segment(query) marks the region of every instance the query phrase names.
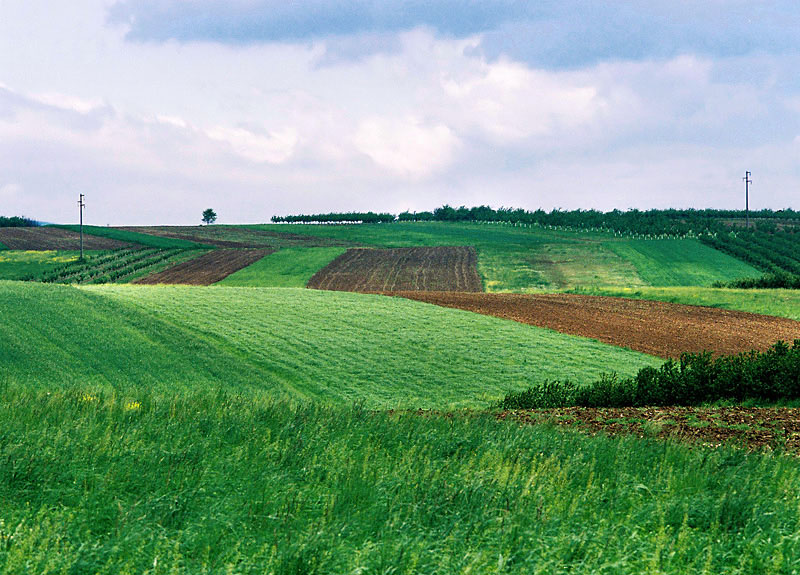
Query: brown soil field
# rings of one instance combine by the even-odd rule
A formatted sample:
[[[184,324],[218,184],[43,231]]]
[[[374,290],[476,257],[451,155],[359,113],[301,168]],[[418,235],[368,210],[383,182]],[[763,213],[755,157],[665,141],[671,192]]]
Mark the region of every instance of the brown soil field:
[[[308,288],[339,291],[372,292],[431,290],[469,292],[482,292],[482,284],[476,268],[477,254],[473,247],[416,247],[391,249],[350,249],[314,275],[308,283]]]
[[[750,449],[783,449],[795,453],[800,453],[800,408],[749,408],[739,407],[717,408],[668,407],[650,408],[575,408],[570,408],[524,411],[505,411],[497,415],[501,419],[515,419],[528,424],[548,423],[572,428],[594,434],[603,432],[613,435],[630,434],[640,437],[670,438],[700,443],[707,446],[718,447],[724,444],[738,445]]]
[[[410,291],[390,294],[452,308],[457,308],[547,328],[569,334],[589,337],[607,343],[666,358],[677,358],[684,352],[712,351],[717,354],[735,354],[756,349],[764,351],[779,340],[790,342],[800,338],[800,322],[789,319],[714,308],[620,298],[569,294],[547,294],[541,295],[507,294],[430,293]]]
[[[122,227],[118,229],[162,237],[187,240],[223,248],[260,248],[299,245],[307,247],[349,245],[338,240],[290,233],[282,233],[270,231],[222,226],[162,226],[140,227]]]
[[[0,242],[12,250],[29,250],[33,251],[60,250],[80,250],[80,234],[69,230],[47,227],[25,227],[23,228],[0,228]],[[108,238],[84,234],[84,250],[106,250],[133,247],[134,244]]]
[[[152,285],[159,284],[210,285],[219,281],[238,270],[248,266],[269,254],[271,250],[218,249],[211,251],[191,260],[186,261],[166,270],[136,280],[131,283]]]

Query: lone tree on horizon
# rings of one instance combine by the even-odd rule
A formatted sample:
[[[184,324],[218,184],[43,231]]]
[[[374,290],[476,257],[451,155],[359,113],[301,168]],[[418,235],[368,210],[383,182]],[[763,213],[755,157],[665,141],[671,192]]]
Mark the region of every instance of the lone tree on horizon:
[[[217,215],[213,209],[210,208],[203,211],[202,216],[202,221],[208,225],[213,223],[217,220]]]

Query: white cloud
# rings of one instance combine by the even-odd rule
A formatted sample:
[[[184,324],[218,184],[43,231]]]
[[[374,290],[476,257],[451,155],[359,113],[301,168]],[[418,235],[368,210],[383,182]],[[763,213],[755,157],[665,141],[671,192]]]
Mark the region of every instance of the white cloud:
[[[36,17],[52,4],[44,0],[0,4],[0,175],[25,191],[5,196],[3,209],[54,222],[72,217],[75,190],[91,194],[92,216],[105,223],[195,223],[195,204],[214,207],[222,221],[265,221],[274,213],[350,209],[423,210],[444,202],[541,207],[651,207],[668,198],[681,205],[712,196],[721,207],[732,196],[744,168],[759,174],[760,198],[782,208],[796,201],[796,135],[800,133],[800,88],[793,79],[800,57],[745,57],[720,61],[689,54],[667,59],[612,61],[570,70],[539,69],[506,56],[488,61],[481,53],[482,37],[446,38],[429,29],[415,29],[392,37],[393,50],[357,50],[362,37],[350,37],[358,58],[331,58],[329,41],[317,39],[311,44],[129,43],[123,30],[103,22],[105,0],[55,6],[56,16],[43,20]]]
[[[267,135],[259,135],[241,128],[230,128],[218,126],[205,131],[211,139],[227,143],[235,153],[242,157],[255,162],[264,162],[274,164],[282,164],[291,158],[298,140],[297,132],[291,128],[284,129],[279,131],[271,132]]]
[[[534,70],[520,63],[503,60],[492,63],[481,63],[476,73],[465,79],[446,78],[442,83],[444,93],[461,116],[463,122],[474,125],[497,143],[510,144],[532,137],[552,134],[560,130],[578,127],[592,121],[604,103],[598,97],[597,89],[591,83],[576,81],[567,75]]]
[[[19,185],[14,183],[8,183],[6,184],[0,185],[0,200],[5,201],[10,201],[23,192],[23,188]]]
[[[69,111],[73,111],[85,115],[103,107],[104,103],[99,99],[87,99],[60,93],[53,92],[33,95],[31,98],[45,105]]]
[[[416,179],[424,177],[447,168],[452,163],[459,144],[458,139],[445,124],[426,125],[411,116],[403,119],[385,118],[368,118],[361,122],[355,136],[354,143],[358,150],[370,157],[376,164],[400,176]]]

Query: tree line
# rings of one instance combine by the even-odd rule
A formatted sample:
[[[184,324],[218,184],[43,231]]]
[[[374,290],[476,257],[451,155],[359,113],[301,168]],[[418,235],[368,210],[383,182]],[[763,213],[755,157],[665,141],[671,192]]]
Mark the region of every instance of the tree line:
[[[10,217],[0,216],[0,227],[33,227],[38,225],[38,222],[29,218],[22,216],[14,216]]]
[[[606,212],[595,210],[564,210],[556,209],[549,212],[539,209],[533,211],[517,208],[478,206],[473,207],[444,205],[432,211],[411,212],[406,210],[396,216],[388,213],[361,212],[331,213],[304,215],[273,216],[272,222],[332,223],[353,222],[373,223],[399,221],[486,222],[498,222],[516,224],[526,224],[584,229],[607,229],[622,233],[645,235],[698,235],[730,228],[724,222],[734,223],[745,218],[744,210],[687,209],[645,210],[632,209],[625,211],[616,209]],[[800,225],[800,212],[789,209],[775,211],[763,210],[750,212],[750,218],[761,225],[765,223],[776,225],[782,221]]]
[[[281,216],[272,216],[271,221],[275,223],[378,223],[387,223],[395,221],[396,217],[392,214],[388,213],[376,213],[371,212],[348,212],[340,213],[334,212],[308,215],[304,214]]]

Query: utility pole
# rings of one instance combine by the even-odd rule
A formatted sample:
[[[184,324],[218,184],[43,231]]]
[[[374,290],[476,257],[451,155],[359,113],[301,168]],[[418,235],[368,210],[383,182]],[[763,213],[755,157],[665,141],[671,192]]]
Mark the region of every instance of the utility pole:
[[[85,206],[84,200],[84,194],[80,194],[78,205],[79,205],[80,219],[80,259],[82,260],[84,259],[83,248],[83,225],[82,220],[83,210]]]
[[[746,174],[743,179],[746,184],[746,228],[749,228],[749,184],[753,182],[750,178],[751,172],[746,170]]]

